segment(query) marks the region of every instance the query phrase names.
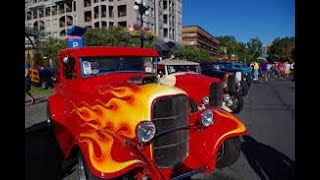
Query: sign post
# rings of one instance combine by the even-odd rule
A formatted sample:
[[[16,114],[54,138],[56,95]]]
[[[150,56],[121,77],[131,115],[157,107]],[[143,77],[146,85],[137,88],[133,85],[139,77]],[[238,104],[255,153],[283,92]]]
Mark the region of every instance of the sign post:
[[[84,40],[82,36],[86,31],[86,29],[85,27],[75,26],[71,27],[73,28],[68,29],[67,34],[68,36],[69,34],[68,41],[68,48],[71,48],[84,47]]]

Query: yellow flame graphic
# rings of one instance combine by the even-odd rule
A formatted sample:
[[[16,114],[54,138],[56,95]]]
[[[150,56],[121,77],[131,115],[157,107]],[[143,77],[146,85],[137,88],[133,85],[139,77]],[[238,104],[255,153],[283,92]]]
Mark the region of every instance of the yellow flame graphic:
[[[85,105],[78,108],[74,102],[73,104],[75,108],[71,113],[75,113],[82,119],[81,127],[90,127],[89,130],[80,131],[80,143],[86,143],[88,146],[89,159],[95,169],[104,173],[113,173],[121,170],[135,163],[143,162],[137,159],[133,159],[122,162],[117,162],[112,158],[111,151],[115,138],[119,138],[120,135],[130,138],[135,138],[135,129],[139,122],[146,120],[150,120],[150,114],[152,101],[156,98],[162,96],[176,94],[186,94],[182,90],[175,88],[153,84],[149,84],[141,86],[134,86],[134,88],[126,87],[115,87],[109,86],[106,90],[99,89],[99,93],[103,98],[105,94],[113,97],[106,99],[101,98],[95,100],[96,104],[94,105],[90,105],[85,102],[80,102]],[[94,148],[94,142],[97,144],[101,152],[101,156],[97,157]]]

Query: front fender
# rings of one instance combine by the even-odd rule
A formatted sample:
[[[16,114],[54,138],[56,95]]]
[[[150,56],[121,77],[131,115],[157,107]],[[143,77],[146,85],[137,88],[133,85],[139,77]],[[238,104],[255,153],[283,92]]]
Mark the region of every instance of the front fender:
[[[206,128],[199,130],[200,129],[194,130],[190,130],[190,147],[189,155],[185,162],[185,165],[193,169],[200,167],[207,166],[207,169],[203,172],[210,173],[215,169],[217,153],[220,146],[226,139],[234,137],[239,136],[245,135],[247,132],[246,128],[242,122],[237,118],[229,113],[224,111],[220,109],[212,109],[215,122],[214,124]],[[201,112],[195,118],[199,121],[201,117]]]
[[[79,146],[82,152],[91,172],[96,176],[102,178],[112,178],[119,177],[127,173],[132,170],[140,167],[144,169],[148,174],[152,176],[158,174],[150,168],[151,167],[148,162],[140,152],[133,146],[127,143],[125,139],[113,133],[106,131],[100,131],[90,130],[80,135]]]

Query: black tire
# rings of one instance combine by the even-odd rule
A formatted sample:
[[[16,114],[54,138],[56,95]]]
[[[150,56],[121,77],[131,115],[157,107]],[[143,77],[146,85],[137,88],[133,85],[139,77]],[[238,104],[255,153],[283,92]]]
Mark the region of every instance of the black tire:
[[[233,104],[233,105],[229,107],[232,111],[233,114],[237,114],[238,113],[242,110],[244,102],[242,96],[235,92],[231,92],[229,93],[231,100],[232,98]]]
[[[241,93],[242,96],[246,96],[248,93],[249,88],[247,83],[243,81],[241,81],[242,90]]]
[[[240,155],[241,146],[239,145],[241,144],[240,139],[239,137],[235,137],[228,139],[223,142],[218,151],[217,158],[216,167],[218,168],[222,168],[230,166],[236,162]]]

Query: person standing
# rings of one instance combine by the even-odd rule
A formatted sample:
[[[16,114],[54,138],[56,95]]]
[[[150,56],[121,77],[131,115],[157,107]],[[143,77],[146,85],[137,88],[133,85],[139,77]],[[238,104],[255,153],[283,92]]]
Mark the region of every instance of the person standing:
[[[252,80],[257,81],[258,81],[259,71],[259,64],[256,62],[254,62],[254,79]]]
[[[31,83],[30,70],[30,66],[27,60],[25,62],[25,96],[27,95],[30,100],[31,98],[31,104],[34,104],[35,100],[35,99],[30,92],[31,88]]]
[[[260,68],[262,80],[264,80],[265,84],[266,83],[268,82],[267,71],[267,65],[266,61],[268,60],[262,60],[260,63]]]

